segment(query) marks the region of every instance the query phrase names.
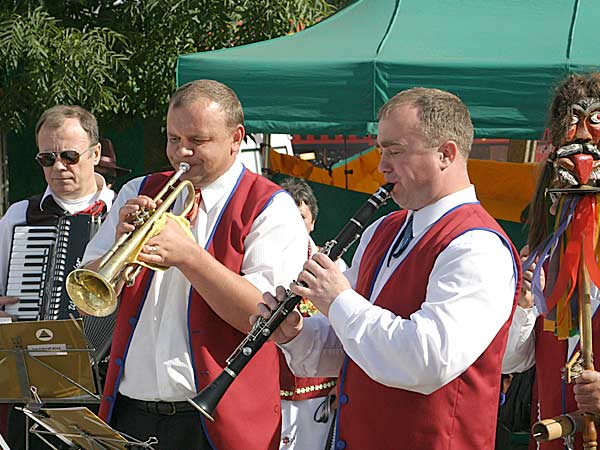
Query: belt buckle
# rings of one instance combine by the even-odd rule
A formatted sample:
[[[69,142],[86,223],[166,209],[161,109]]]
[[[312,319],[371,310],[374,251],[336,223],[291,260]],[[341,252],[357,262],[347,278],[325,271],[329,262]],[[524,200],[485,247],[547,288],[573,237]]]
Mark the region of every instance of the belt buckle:
[[[146,410],[150,413],[154,414],[159,415],[171,416],[176,414],[177,412],[175,404],[172,402],[154,401],[156,402],[146,402]]]
[[[159,407],[158,410],[159,414],[169,416],[175,415],[177,412],[176,406],[174,402],[161,402],[156,405]],[[165,408],[166,406],[170,407],[170,411],[166,412],[162,407],[164,406]]]

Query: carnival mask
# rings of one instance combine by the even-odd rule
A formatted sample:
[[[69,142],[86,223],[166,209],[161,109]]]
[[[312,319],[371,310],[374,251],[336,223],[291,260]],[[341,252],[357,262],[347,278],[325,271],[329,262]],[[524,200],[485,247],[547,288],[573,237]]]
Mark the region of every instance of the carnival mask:
[[[571,106],[571,115],[569,125],[565,137],[565,143],[555,151],[553,164],[556,174],[553,186],[561,188],[579,187],[586,185],[600,187],[600,151],[598,147],[600,140],[600,99],[592,98],[585,98]]]

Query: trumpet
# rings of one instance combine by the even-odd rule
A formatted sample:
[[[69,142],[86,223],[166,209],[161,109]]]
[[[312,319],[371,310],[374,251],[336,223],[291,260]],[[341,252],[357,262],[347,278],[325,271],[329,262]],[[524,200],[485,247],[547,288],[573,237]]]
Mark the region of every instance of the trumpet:
[[[89,315],[99,317],[107,316],[113,313],[117,306],[117,299],[116,286],[123,281],[127,286],[131,286],[142,267],[140,262],[136,260],[137,251],[149,237],[149,233],[156,221],[166,213],[182,191],[187,188],[188,193],[181,216],[182,218],[191,211],[195,200],[195,192],[193,184],[187,180],[182,181],[173,189],[174,185],[184,173],[191,169],[188,163],[180,163],[179,168],[163,187],[153,200],[156,202],[163,200],[160,204],[155,210],[148,210],[142,209],[136,212],[132,222],[136,229],[131,232],[123,234],[115,243],[111,249],[102,257],[96,270],[81,268],[71,271],[68,275],[66,281],[66,289],[69,296],[79,310]],[[163,196],[171,189],[173,190],[164,200]]]
[[[219,402],[231,384],[237,376],[268,339],[272,332],[276,330],[279,326],[303,298],[287,290],[286,297],[272,313],[270,319],[258,318],[249,333],[229,357],[223,370],[211,384],[206,387],[196,396],[186,400],[209,420],[214,421],[214,412]],[[388,183],[379,188],[376,192],[369,197],[334,239],[326,243],[321,253],[326,253],[333,261],[338,258],[360,237],[365,225],[379,208],[387,201],[393,188],[393,183]]]

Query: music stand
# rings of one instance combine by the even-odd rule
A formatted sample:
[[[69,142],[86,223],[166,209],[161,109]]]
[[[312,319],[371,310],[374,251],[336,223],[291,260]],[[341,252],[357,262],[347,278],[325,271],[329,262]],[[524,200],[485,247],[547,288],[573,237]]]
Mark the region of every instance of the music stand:
[[[132,438],[116,431],[85,407],[71,407],[67,408],[45,408],[35,412],[25,408],[20,408],[26,416],[35,422],[30,431],[35,434],[51,448],[56,449],[44,436],[54,435],[73,449],[96,450],[128,450],[133,447],[153,450],[152,445],[158,443],[157,439],[152,437],[145,442]],[[40,429],[41,425],[46,431]]]
[[[99,403],[100,397],[99,377],[95,366],[96,378],[93,374],[90,353],[94,350],[89,348],[83,330],[83,319],[69,319],[67,320],[35,321],[22,321],[0,324],[0,403],[10,403],[25,404],[30,410],[38,410],[46,403]],[[28,430],[30,417],[26,416],[25,431],[25,447],[29,448]]]
[[[90,354],[93,350],[88,347],[83,331],[81,319],[46,321],[22,321],[0,325],[0,402],[33,404],[46,403],[79,403],[84,402],[97,403],[100,401],[98,379],[93,376]]]

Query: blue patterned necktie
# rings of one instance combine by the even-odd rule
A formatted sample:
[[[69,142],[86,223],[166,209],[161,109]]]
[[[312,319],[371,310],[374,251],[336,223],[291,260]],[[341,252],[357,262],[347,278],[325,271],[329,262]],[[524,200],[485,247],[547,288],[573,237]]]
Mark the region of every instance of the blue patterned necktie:
[[[406,223],[406,225],[394,243],[388,259],[387,265],[389,266],[392,258],[396,258],[400,256],[406,249],[408,245],[413,237],[413,220],[414,214],[411,214]]]

